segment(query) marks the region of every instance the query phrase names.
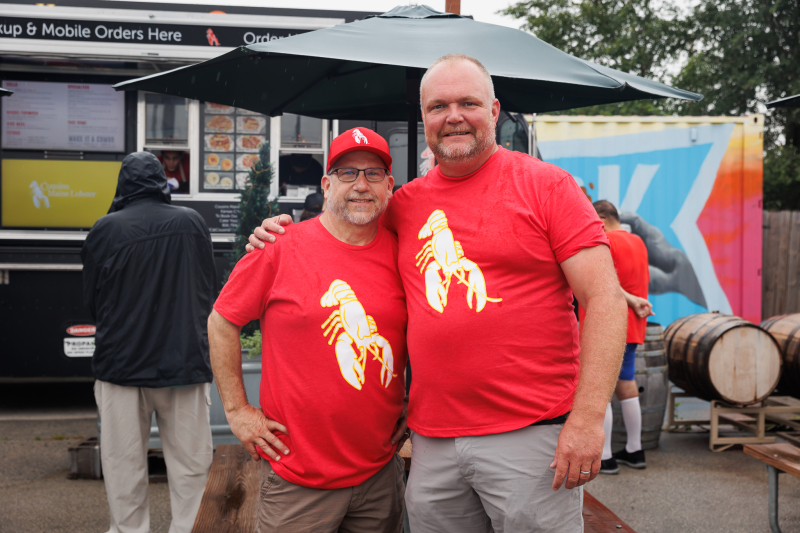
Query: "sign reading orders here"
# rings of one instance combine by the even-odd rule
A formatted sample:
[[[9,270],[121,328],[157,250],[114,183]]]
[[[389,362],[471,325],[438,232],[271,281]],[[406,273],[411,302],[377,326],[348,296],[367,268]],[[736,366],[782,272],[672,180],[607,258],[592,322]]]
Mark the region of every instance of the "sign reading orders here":
[[[4,98],[2,102],[2,147],[8,149],[69,150],[82,151],[124,152],[124,94],[113,90],[110,85],[79,83],[65,83],[14,81],[3,81],[3,87],[14,92],[13,98]]]

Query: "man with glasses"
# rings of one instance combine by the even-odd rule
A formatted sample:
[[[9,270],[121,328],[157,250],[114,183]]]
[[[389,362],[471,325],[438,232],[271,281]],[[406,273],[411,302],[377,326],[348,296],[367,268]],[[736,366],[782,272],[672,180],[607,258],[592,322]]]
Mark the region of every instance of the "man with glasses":
[[[402,530],[404,511],[404,461],[395,453],[405,440],[406,301],[396,264],[397,239],[377,222],[386,208],[394,186],[388,144],[377,133],[361,128],[344,132],[333,141],[322,186],[328,207],[319,217],[291,227],[279,244],[241,258],[216,302],[208,323],[212,367],[230,428],[257,461],[262,459],[258,531],[333,532],[337,531],[397,533]],[[239,335],[242,325],[260,318],[263,342],[260,409],[248,404],[242,381]]]

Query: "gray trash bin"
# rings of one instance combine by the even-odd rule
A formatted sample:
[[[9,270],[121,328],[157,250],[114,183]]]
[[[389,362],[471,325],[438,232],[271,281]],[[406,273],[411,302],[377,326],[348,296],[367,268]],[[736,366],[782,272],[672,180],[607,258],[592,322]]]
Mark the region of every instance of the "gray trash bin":
[[[213,446],[233,444],[240,444],[239,440],[232,434],[226,418],[216,385],[212,381],[211,390],[210,421],[212,434]],[[242,371],[246,394],[249,404],[259,407],[259,391],[261,375],[261,353],[257,354],[252,358],[248,358],[250,350],[242,350]],[[148,446],[149,449],[161,449],[162,445],[154,413],[151,422],[150,438]]]

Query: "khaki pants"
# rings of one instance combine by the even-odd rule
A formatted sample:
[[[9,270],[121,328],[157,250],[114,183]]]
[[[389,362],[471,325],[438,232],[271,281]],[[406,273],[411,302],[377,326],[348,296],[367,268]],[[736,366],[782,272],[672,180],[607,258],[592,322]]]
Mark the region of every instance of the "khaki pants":
[[[412,432],[413,453],[406,498],[411,531],[415,533],[578,533],[583,531],[582,505],[583,493],[582,487],[569,490],[562,486],[557,492],[552,490],[555,470],[548,467],[553,460],[562,425],[543,425],[492,435],[451,438],[429,438]]]
[[[150,533],[150,515],[148,493],[147,451],[152,413],[155,412],[163,447],[169,485],[172,520],[169,533],[190,533],[200,505],[212,459],[212,444],[209,413],[210,397],[210,384],[206,383],[174,388],[145,388],[120,386],[98,380],[94,388],[101,424],[101,460],[110,514],[110,533]]]
[[[286,481],[276,474],[268,461],[262,459],[260,495],[256,533],[288,532],[295,533],[400,533],[403,529],[405,484],[403,479],[404,461],[397,454],[377,473],[358,486],[338,489],[317,489],[300,486]]]

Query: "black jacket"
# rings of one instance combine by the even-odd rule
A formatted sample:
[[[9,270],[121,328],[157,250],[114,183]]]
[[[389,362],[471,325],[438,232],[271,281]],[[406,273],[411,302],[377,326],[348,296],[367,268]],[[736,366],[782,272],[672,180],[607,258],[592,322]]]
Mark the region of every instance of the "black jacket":
[[[210,234],[203,220],[195,210],[170,205],[170,195],[164,170],[155,156],[144,151],[128,155],[122,163],[115,198],[108,214],[97,221],[89,233],[81,253],[83,263],[84,299],[96,321],[96,347],[92,362],[95,378],[119,385],[142,387],[166,387],[208,382],[212,381],[206,324],[215,296],[215,272]]]

